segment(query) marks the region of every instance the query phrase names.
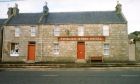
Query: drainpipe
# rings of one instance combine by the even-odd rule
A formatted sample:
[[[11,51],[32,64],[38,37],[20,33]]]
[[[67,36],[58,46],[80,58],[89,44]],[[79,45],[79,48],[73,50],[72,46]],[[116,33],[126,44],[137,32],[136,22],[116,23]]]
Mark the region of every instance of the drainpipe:
[[[3,56],[4,44],[3,46],[5,34],[4,33],[4,26],[2,26],[1,31],[2,38],[1,39],[1,61],[0,59],[1,63],[3,60]]]
[[[1,26],[0,31],[1,36],[0,34],[1,38],[0,36],[1,39],[0,50],[0,63],[2,60],[2,50],[3,38],[3,30]]]
[[[42,31],[43,33],[43,28],[41,24],[41,60],[42,62],[43,54],[43,34]]]

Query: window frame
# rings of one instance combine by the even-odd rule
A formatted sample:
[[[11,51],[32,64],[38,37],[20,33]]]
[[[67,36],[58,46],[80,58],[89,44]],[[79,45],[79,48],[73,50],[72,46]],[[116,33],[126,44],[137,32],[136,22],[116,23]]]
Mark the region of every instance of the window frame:
[[[10,56],[19,56],[20,51],[19,50],[19,43],[11,43],[10,46]],[[13,49],[13,47],[14,47],[14,48]]]
[[[103,46],[103,55],[108,56],[110,55],[110,44],[109,43],[105,43]],[[107,44],[107,48],[106,46]],[[106,52],[107,50],[107,54]]]
[[[60,51],[59,43],[54,43],[53,46],[54,44],[53,49],[53,54],[58,55],[59,55]]]

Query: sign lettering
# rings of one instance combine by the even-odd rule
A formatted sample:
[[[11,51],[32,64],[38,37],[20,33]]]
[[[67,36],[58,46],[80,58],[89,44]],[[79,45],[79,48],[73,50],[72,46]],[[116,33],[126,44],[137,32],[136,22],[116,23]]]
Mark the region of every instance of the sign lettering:
[[[105,41],[105,36],[59,36],[58,39],[60,41]]]

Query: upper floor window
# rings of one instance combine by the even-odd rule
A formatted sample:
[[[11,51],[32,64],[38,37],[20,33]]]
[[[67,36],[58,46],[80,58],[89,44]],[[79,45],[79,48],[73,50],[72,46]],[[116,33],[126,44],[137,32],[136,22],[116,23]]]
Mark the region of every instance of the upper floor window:
[[[36,36],[36,27],[31,27],[31,36]]]
[[[84,36],[84,27],[83,26],[79,26],[78,29],[78,36]]]
[[[109,36],[109,26],[107,25],[103,25],[103,36]]]
[[[15,37],[19,37],[21,32],[20,33],[20,28],[15,28]]]
[[[54,36],[59,36],[60,34],[60,30],[58,25],[55,25],[53,31]]]

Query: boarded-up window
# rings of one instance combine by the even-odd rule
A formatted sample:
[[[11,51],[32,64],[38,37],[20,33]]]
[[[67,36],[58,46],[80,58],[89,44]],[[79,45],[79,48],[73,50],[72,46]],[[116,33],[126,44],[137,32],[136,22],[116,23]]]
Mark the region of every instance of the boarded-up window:
[[[11,56],[19,56],[19,43],[11,43],[10,57]]]
[[[104,55],[109,55],[110,51],[110,45],[108,44],[104,44]]]
[[[84,36],[84,27],[83,26],[79,26],[78,29],[78,36]]]
[[[60,30],[58,25],[55,25],[53,31],[54,36],[59,36],[60,34]]]
[[[107,25],[103,25],[103,36],[109,36],[109,26]]]
[[[21,28],[15,28],[15,37],[19,37],[21,32],[20,29]]]
[[[31,27],[31,36],[34,36],[32,37],[36,36],[36,30],[37,32],[36,27]]]

